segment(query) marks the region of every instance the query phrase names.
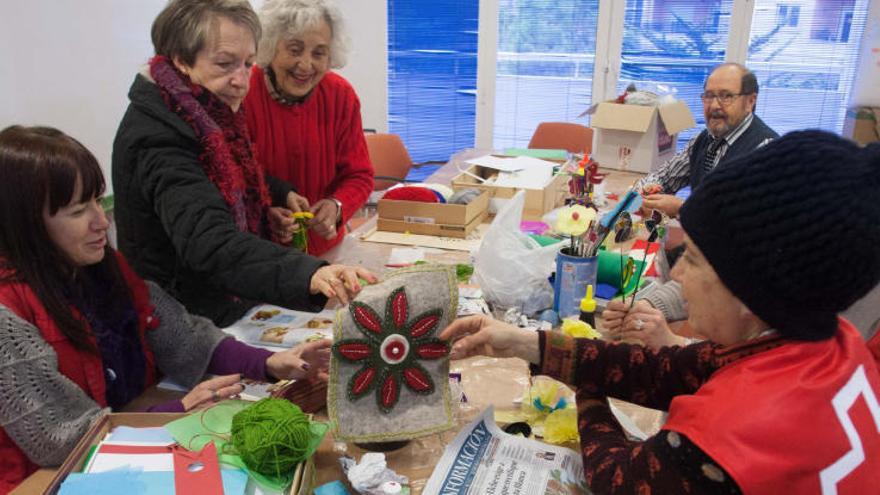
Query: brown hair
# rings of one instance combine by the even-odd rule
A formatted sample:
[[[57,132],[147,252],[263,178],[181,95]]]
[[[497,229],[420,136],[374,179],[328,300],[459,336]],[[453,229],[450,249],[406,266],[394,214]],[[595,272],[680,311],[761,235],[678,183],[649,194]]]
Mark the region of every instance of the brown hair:
[[[12,126],[0,131],[0,201],[0,268],[7,272],[0,275],[0,283],[23,282],[31,287],[61,331],[75,347],[85,350],[96,350],[81,321],[72,314],[66,294],[74,290],[81,268],[76,266],[51,239],[45,225],[43,215],[44,207],[51,215],[72,202],[83,202],[101,196],[105,189],[105,182],[98,161],[80,142],[54,128]],[[108,247],[104,259],[98,264],[101,271],[110,275],[114,287],[125,287],[112,249]],[[82,191],[79,198],[72,197],[78,179],[82,183]]]
[[[248,28],[254,37],[255,47],[261,37],[261,27],[258,17],[247,0],[171,0],[152,23],[151,34],[155,54],[165,56],[172,60],[177,56],[187,65],[191,66],[195,63],[196,55],[205,47],[218,16],[222,16]]]

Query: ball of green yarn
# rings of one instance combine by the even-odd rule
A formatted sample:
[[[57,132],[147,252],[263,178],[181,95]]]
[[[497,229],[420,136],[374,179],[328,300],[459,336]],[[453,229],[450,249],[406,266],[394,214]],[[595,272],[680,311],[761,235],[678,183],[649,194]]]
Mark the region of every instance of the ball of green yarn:
[[[275,398],[266,398],[239,412],[233,417],[231,429],[231,438],[233,446],[248,468],[262,474],[280,477],[289,474],[299,462],[304,460],[307,454],[310,437],[309,420],[299,407],[287,400]]]

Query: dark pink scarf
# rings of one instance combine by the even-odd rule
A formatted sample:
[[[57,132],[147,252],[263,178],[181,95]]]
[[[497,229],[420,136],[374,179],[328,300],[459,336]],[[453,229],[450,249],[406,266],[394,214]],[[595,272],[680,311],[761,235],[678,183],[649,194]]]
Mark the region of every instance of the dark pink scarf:
[[[167,107],[190,125],[200,141],[201,151],[199,158],[205,172],[211,181],[219,190],[231,212],[238,230],[250,232],[264,238],[269,238],[266,213],[271,203],[263,169],[255,159],[243,108],[236,112],[205,88],[190,81],[189,77],[177,70],[166,56],[154,56],[149,63],[151,76],[159,88]]]

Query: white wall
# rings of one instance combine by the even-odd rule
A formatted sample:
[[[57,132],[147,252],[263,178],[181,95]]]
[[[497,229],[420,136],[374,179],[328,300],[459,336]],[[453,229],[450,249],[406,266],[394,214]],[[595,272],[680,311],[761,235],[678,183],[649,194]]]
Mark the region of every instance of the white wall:
[[[0,21],[0,118],[0,126],[5,127],[12,124],[47,125],[59,128],[78,139],[95,154],[108,174],[113,137],[127,104],[127,91],[139,66],[145,63],[152,52],[149,30],[153,19],[165,4],[164,0],[119,1],[115,0],[31,0],[24,2],[4,1],[16,6],[5,6]]]
[[[365,128],[372,128],[381,133],[387,132],[388,111],[387,106],[388,95],[387,90],[388,71],[387,42],[387,0],[336,0],[345,17],[347,30],[351,41],[351,50],[347,66],[338,71],[352,83],[361,100],[363,124]]]
[[[850,106],[880,106],[880,50],[880,12],[880,0],[871,0],[868,12],[867,21],[862,38],[859,64],[851,95]]]
[[[77,138],[96,155],[109,179],[110,159],[115,132],[127,105],[127,92],[137,70],[152,54],[149,30],[154,19],[167,0],[3,0],[3,14],[0,21],[0,129],[13,124],[54,126]],[[386,2],[382,0],[337,0],[348,22],[349,34],[352,39],[352,54],[348,66],[341,71],[353,84],[361,99],[364,126],[385,132],[387,120],[387,83]],[[257,8],[262,0],[251,0]]]

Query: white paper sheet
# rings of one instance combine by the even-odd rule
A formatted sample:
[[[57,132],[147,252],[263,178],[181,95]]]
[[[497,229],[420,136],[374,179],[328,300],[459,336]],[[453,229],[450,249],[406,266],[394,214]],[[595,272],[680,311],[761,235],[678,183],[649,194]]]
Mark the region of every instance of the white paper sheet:
[[[511,187],[523,189],[543,190],[552,179],[552,175],[553,169],[549,167],[537,166],[528,168],[515,172],[500,172],[493,185],[501,187]]]
[[[504,158],[491,155],[486,155],[466,160],[465,163],[473,165],[477,165],[502,171],[512,171],[521,170],[526,167],[526,164],[518,161],[514,158]]]

